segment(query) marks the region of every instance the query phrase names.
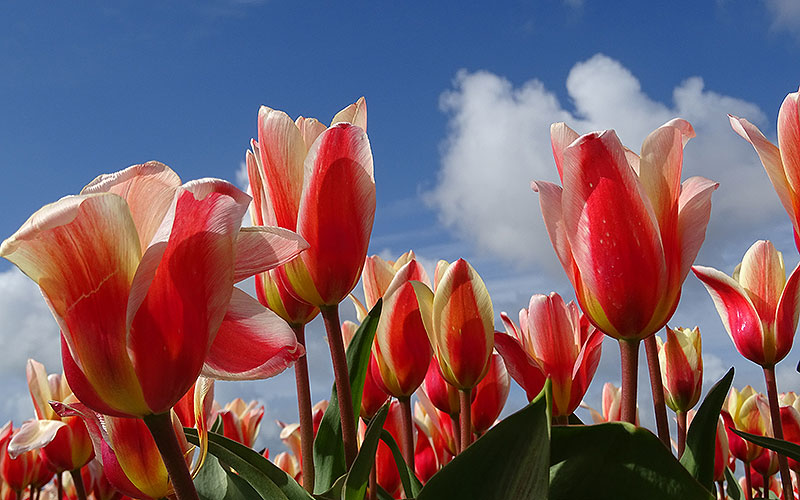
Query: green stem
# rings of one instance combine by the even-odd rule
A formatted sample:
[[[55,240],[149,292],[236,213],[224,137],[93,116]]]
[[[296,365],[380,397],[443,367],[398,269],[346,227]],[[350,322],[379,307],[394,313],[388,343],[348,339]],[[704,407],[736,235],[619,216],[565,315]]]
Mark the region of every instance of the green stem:
[[[307,354],[305,354],[296,361],[294,365],[298,403],[298,411],[300,423],[301,443],[301,457],[302,479],[304,488],[310,493],[314,492],[315,474],[313,452],[313,443],[314,439],[313,428],[313,419]],[[305,335],[304,333],[305,325],[291,325],[299,343],[306,349]]]
[[[143,417],[144,422],[150,430],[168,473],[172,485],[178,500],[200,500],[194,486],[179,443],[172,424],[170,412],[168,412]]]
[[[653,401],[656,424],[658,437],[667,448],[670,449],[670,435],[665,402],[662,377],[659,363],[657,342],[654,334],[644,339],[645,350],[647,358]]]
[[[621,420],[636,425],[636,405],[638,362],[639,346],[640,340],[628,340],[620,339],[619,341],[621,360],[622,394],[621,397]]]

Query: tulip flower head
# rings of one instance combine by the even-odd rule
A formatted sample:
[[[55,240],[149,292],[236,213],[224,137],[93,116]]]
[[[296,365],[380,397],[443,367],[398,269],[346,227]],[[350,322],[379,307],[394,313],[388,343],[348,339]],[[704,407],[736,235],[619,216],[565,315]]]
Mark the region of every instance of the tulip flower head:
[[[479,435],[483,434],[495,423],[503,409],[507,400],[510,388],[510,382],[509,375],[502,357],[498,353],[493,353],[490,362],[490,367],[486,375],[473,390],[472,403],[470,407],[473,432]]]
[[[602,333],[590,324],[586,315],[582,314],[574,302],[566,304],[557,292],[549,295],[532,295],[528,309],[520,310],[518,327],[505,313],[501,314],[507,334],[498,332],[495,337],[497,350],[502,354],[512,376],[525,390],[529,401],[539,394],[547,376],[552,380],[553,416],[569,416],[578,407],[590,384],[599,363],[603,337]]]
[[[295,122],[284,112],[261,106],[258,119],[258,141],[252,141],[247,161],[255,211],[262,214],[265,223],[295,231],[310,243],[310,248],[290,266],[284,266],[276,273],[286,290],[306,303],[318,306],[336,306],[357,284],[364,264],[376,206],[372,153],[366,133],[366,105],[363,99],[336,114],[330,127],[326,127],[316,120],[300,117]]]
[[[266,227],[239,228],[250,198],[225,180],[205,179],[182,184],[174,171],[153,161],[94,179],[79,195],[66,197],[37,211],[16,233],[0,245],[0,255],[13,263],[38,284],[62,332],[62,359],[67,380],[78,399],[91,408],[107,415],[140,417],[168,412],[196,381],[201,372],[216,378],[262,378],[280,373],[304,352],[286,323],[236,287],[234,283],[292,259],[308,245],[292,231]]]
[[[685,412],[694,407],[699,400],[702,390],[703,370],[701,340],[699,329],[678,328],[674,329],[666,327],[667,339],[664,343],[660,337],[656,336],[666,404],[675,412]]]
[[[731,277],[711,267],[694,266],[693,271],[703,283],[711,296],[722,321],[737,350],[746,358],[765,368],[773,367],[789,353],[792,345],[800,311],[800,266],[796,267],[787,280],[782,253],[776,250],[771,242],[760,240],[751,246]]]
[[[589,411],[594,423],[615,422],[622,421],[621,414],[621,389],[608,381],[603,387],[601,401],[601,413],[586,404],[580,405]],[[639,425],[638,407],[636,415],[636,425]]]
[[[747,464],[750,463],[761,455],[763,448],[745,440],[731,431],[730,428],[758,435],[766,435],[770,420],[769,415],[768,404],[765,397],[755,391],[749,384],[740,391],[732,387],[721,414],[725,424],[725,428],[728,434],[730,453],[736,458]]]
[[[703,242],[710,215],[712,193],[718,184],[697,176],[680,183],[684,144],[696,134],[686,120],[675,119],[658,128],[645,139],[640,156],[623,147],[614,131],[595,132],[581,136],[561,122],[550,126],[554,158],[564,188],[548,182],[535,181],[532,188],[539,192],[542,213],[548,233],[557,255],[575,290],[579,304],[592,323],[606,334],[618,339],[641,340],[656,332],[666,324],[677,306],[683,282]]]
[[[243,444],[248,447],[253,447],[260,428],[260,424],[264,414],[264,406],[259,404],[254,400],[247,404],[240,398],[237,398],[229,403],[218,413],[222,419],[224,436]]]
[[[444,379],[441,374],[438,361],[434,355],[430,363],[425,379],[422,386],[422,390],[435,408],[447,414],[456,417],[460,411],[458,390]]]

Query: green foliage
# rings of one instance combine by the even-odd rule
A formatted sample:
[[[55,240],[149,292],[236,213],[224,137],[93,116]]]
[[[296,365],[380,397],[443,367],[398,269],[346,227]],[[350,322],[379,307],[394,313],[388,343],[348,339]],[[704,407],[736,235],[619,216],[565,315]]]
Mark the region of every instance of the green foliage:
[[[710,390],[697,412],[688,430],[686,438],[686,448],[680,460],[681,464],[710,492],[714,493],[714,469],[716,430],[721,409],[730,388],[734,375],[734,371],[732,367],[724,377],[717,382]]]
[[[416,497],[422,489],[422,484],[416,476],[414,472],[410,470],[404,459],[397,443],[388,431],[382,430],[381,438],[387,445],[390,449],[398,469],[404,492],[411,492],[411,497]]]
[[[730,429],[735,433],[744,439],[760,446],[777,452],[782,455],[795,460],[800,460],[800,447],[796,444],[783,440],[743,432],[735,429]]]
[[[214,456],[208,456],[203,466],[198,473],[194,480],[195,487],[201,500],[253,500],[263,498],[243,479],[238,475],[222,467]]]
[[[323,493],[330,489],[337,480],[347,472],[345,462],[338,399],[336,390],[334,385],[328,407],[321,421],[314,444],[315,482],[315,493]],[[360,412],[361,401],[372,344],[380,315],[382,301],[379,300],[362,323],[348,346],[346,354],[354,409],[354,414],[357,419]]]
[[[358,454],[351,468],[348,472],[345,478],[342,494],[342,500],[362,500],[364,497],[369,479],[370,472],[374,464],[378,445],[386,418],[388,413],[388,405],[384,405],[371,420],[366,432],[365,436]]]

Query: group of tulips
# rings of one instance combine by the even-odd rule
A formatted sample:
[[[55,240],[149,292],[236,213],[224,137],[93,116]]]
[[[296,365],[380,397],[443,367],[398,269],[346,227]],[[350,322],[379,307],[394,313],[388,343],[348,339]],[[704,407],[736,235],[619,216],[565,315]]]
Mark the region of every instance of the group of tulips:
[[[679,457],[685,448],[687,424],[701,395],[702,361],[699,329],[668,327],[690,269],[705,284],[739,353],[764,368],[766,397],[749,388],[730,393],[717,430],[718,470],[733,467],[732,457],[744,461],[745,497],[760,488],[773,488],[787,499],[796,498],[787,458],[742,440],[732,429],[800,441],[800,398],[777,392],[774,366],[790,352],[800,310],[800,276],[796,268],[787,278],[781,253],[768,241],[755,242],[731,277],[711,267],[692,266],[705,238],[716,182],[697,176],[681,182],[684,146],[696,133],[687,121],[675,118],[648,135],[638,155],[624,146],[612,130],[580,135],[561,122],[551,127],[552,150],[561,184],[533,181],[549,237],[578,300],[568,303],[556,293],[533,295],[516,320],[501,312],[505,332],[495,331],[495,313],[487,286],[467,260],[439,261],[431,279],[412,251],[393,261],[367,255],[376,206],[375,182],[364,98],[334,115],[330,125],[265,107],[260,108],[256,136],[246,153],[249,195],[222,179],[202,179],[183,183],[175,172],[159,162],[149,162],[95,178],[81,192],[42,207],[0,246],[0,254],[36,282],[59,327],[64,376],[47,375],[42,364],[28,362],[28,379],[36,417],[15,430],[10,423],[0,433],[3,499],[66,495],[78,498],[198,498],[192,478],[205,462],[211,428],[239,442],[252,447],[264,409],[238,401],[225,410],[213,402],[213,380],[254,380],[273,376],[294,365],[300,424],[283,425],[281,435],[293,453],[279,453],[273,460],[308,491],[315,493],[314,438],[327,404],[312,406],[304,327],[319,314],[324,321],[332,362],[345,465],[355,462],[364,428],[391,399],[384,427],[396,440],[407,465],[423,483],[488,430],[503,411],[512,377],[532,401],[547,384],[553,425],[570,425],[598,367],[604,333],[620,342],[622,389],[605,384],[601,412],[591,410],[595,421],[638,422],[636,399],[639,345],[644,340],[659,438],[672,449],[666,406],[675,412],[678,432],[674,444]],[[800,93],[785,99],[778,118],[778,148],[745,119],[730,117],[732,129],[754,146],[793,224],[800,249]],[[358,326],[339,319],[339,304],[350,296],[361,322],[373,310],[380,311],[359,407],[354,410],[345,348]],[[376,499],[379,486],[396,499],[404,494],[391,450],[381,442],[366,495]],[[255,299],[234,285],[255,276]],[[185,428],[196,428],[197,445],[188,443]],[[350,293],[362,281],[364,302]],[[57,486],[41,489],[55,474]],[[248,208],[253,225],[242,226]]]

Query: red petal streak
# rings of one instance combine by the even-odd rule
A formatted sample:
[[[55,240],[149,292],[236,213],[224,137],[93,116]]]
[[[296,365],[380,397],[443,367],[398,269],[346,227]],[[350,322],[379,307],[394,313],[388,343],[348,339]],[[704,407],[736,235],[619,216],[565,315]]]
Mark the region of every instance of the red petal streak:
[[[778,143],[780,150],[780,154],[785,174],[792,191],[796,193],[800,190],[800,114],[798,110],[798,105],[800,105],[800,94],[796,93],[790,93],[785,99],[779,111],[777,128],[778,130]]]
[[[525,353],[519,341],[508,335],[501,332],[496,332],[494,337],[495,347],[504,360],[509,374],[525,391],[529,402],[538,395],[543,387],[546,380],[546,376],[536,362]]]
[[[297,341],[293,331],[284,320],[263,306],[242,290],[235,288],[226,315],[207,357],[203,372],[205,376],[226,380],[247,380],[267,378],[278,374],[286,369],[304,353],[304,349]]]
[[[682,183],[678,207],[678,237],[681,243],[680,254],[680,272],[677,282],[682,285],[704,241],[711,212],[711,196],[720,184],[701,177],[691,177]]]
[[[798,316],[800,313],[800,264],[792,272],[787,281],[779,302],[775,319],[775,334],[776,354],[774,362],[776,363],[780,361],[788,354],[791,349],[798,322]]]

